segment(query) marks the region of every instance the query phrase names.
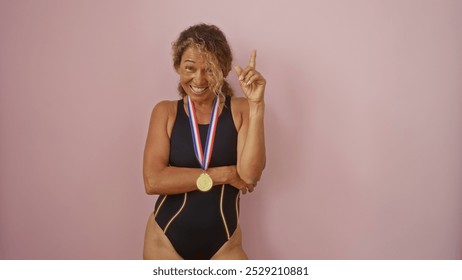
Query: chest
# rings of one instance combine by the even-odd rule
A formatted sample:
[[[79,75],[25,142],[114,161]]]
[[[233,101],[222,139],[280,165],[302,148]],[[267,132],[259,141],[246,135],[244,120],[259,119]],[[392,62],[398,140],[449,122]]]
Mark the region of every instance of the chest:
[[[213,143],[213,147],[210,167],[220,166],[235,165],[237,161],[237,132],[230,110],[226,108],[219,116],[215,135]],[[170,141],[170,151],[169,164],[173,166],[184,167],[199,168],[200,166],[195,154],[191,130],[188,118],[186,114],[182,115],[179,111],[177,117],[173,126]],[[199,125],[200,139],[203,150],[206,144],[207,134],[208,136],[209,125]]]

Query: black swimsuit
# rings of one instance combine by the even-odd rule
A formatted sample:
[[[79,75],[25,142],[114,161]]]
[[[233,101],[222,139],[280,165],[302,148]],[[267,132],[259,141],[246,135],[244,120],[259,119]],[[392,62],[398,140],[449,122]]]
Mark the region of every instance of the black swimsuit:
[[[193,191],[187,193],[172,195],[160,195],[155,205],[154,216],[156,221],[162,229],[178,253],[185,259],[211,259],[214,255],[230,237],[237,227],[239,214],[239,191],[230,185],[214,186],[209,192]],[[222,112],[219,116],[210,167],[237,165],[237,132],[232,118],[230,97],[227,97]],[[201,168],[194,152],[190,126],[188,117],[184,109],[183,100],[178,100],[177,114],[170,141],[170,152],[169,165],[178,167]],[[202,145],[204,148],[208,127],[209,125],[199,125]]]

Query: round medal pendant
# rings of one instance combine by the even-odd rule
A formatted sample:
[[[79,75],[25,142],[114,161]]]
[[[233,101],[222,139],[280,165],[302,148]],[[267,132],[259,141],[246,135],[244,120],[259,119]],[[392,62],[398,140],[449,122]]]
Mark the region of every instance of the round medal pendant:
[[[204,172],[204,173],[201,174],[196,181],[197,188],[201,191],[205,192],[210,190],[212,188],[213,184],[213,182],[211,178],[208,174]]]

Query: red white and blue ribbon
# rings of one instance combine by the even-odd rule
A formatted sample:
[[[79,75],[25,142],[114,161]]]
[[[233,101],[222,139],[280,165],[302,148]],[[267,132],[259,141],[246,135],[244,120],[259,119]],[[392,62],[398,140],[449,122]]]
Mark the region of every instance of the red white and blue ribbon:
[[[189,116],[192,137],[195,154],[203,170],[206,171],[210,163],[214,142],[218,119],[219,98],[217,97],[214,103],[210,120],[205,146],[205,150],[203,150],[195,109],[193,102],[191,102],[188,95],[187,101]]]

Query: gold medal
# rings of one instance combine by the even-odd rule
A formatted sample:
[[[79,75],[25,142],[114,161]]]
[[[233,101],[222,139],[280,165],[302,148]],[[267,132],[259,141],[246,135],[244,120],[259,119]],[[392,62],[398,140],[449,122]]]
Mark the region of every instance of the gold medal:
[[[213,184],[212,178],[206,173],[205,172],[201,174],[196,181],[197,188],[201,191],[205,192],[210,190],[212,188]]]

